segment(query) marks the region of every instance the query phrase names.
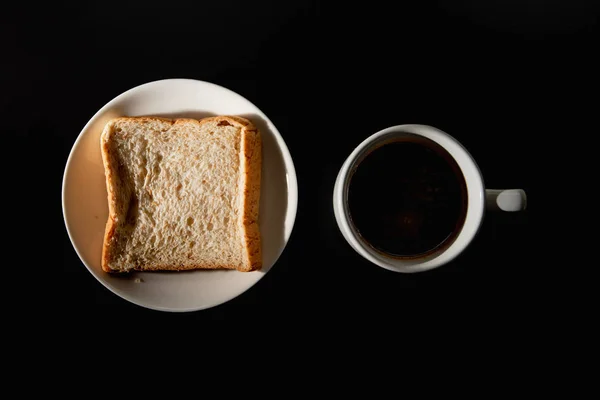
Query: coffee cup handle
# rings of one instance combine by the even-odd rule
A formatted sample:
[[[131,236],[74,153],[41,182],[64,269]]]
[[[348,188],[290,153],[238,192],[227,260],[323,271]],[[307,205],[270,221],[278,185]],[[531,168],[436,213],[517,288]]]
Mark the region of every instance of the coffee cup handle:
[[[508,189],[504,190],[490,189],[486,189],[486,204],[488,210],[498,210],[512,212],[525,210],[527,205],[527,197],[525,191],[521,189]]]

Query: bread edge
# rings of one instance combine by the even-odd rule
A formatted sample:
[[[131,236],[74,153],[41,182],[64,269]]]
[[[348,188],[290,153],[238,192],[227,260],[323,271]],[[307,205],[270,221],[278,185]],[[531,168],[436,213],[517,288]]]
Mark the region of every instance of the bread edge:
[[[239,270],[244,272],[260,270],[262,267],[262,247],[259,223],[259,211],[261,180],[262,154],[262,140],[260,132],[256,126],[250,121],[241,117],[233,116],[232,118],[244,126],[242,130],[240,158],[241,160],[243,182],[242,215],[243,239],[243,246],[246,252],[247,262],[246,268]]]
[[[114,270],[109,267],[109,257],[110,245],[115,234],[116,228],[116,196],[114,190],[113,173],[110,161],[109,146],[109,142],[110,136],[113,132],[114,127],[118,119],[112,119],[106,124],[100,137],[100,144],[105,176],[109,214],[105,227],[105,231],[102,249],[101,267],[103,271],[113,273],[123,272],[119,270]]]
[[[118,117],[108,121],[100,137],[102,158],[105,174],[109,211],[103,242],[101,266],[103,271],[116,274],[134,271],[167,271],[233,269],[243,272],[248,272],[262,269],[262,250],[260,232],[258,222],[260,193],[262,150],[262,143],[259,131],[250,120],[239,116],[224,115],[200,119],[184,118],[173,119],[151,116],[129,117]],[[179,266],[169,265],[153,268],[135,268],[127,271],[109,268],[109,256],[110,244],[115,234],[116,226],[116,196],[113,189],[113,179],[109,153],[109,140],[116,123],[124,120],[157,120],[174,124],[178,123],[191,122],[201,124],[216,120],[225,121],[241,128],[240,166],[242,167],[243,186],[242,209],[242,245],[246,255],[246,264],[241,266],[202,264],[183,268]]]

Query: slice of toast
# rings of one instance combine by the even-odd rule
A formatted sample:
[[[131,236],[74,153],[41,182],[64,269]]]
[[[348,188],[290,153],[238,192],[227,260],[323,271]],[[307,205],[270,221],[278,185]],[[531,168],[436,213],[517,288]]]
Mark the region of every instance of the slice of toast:
[[[117,118],[108,122],[101,136],[101,149],[105,171],[109,211],[102,252],[102,269],[107,272],[212,269],[236,269],[240,271],[258,270],[262,267],[260,234],[258,224],[261,170],[261,137],[259,131],[249,120],[234,116],[219,116],[199,120],[189,119],[174,120],[155,117]]]

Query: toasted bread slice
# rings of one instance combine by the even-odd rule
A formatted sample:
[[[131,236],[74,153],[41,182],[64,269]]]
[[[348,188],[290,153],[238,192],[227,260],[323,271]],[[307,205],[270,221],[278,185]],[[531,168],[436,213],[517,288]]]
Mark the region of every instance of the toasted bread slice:
[[[219,116],[199,120],[189,119],[175,120],[153,117],[117,118],[108,122],[101,136],[101,150],[105,169],[109,214],[105,232],[102,256],[102,269],[107,272],[212,269],[236,269],[240,271],[258,270],[262,267],[260,234],[258,222],[261,170],[261,138],[258,130],[248,119],[232,116]]]

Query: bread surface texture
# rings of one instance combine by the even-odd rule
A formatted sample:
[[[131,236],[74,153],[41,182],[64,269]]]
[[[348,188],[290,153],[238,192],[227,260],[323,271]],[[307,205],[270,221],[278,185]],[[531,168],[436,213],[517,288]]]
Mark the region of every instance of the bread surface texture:
[[[105,172],[109,213],[104,237],[101,268],[107,272],[213,269],[236,269],[240,271],[254,271],[262,267],[260,234],[258,222],[261,170],[261,138],[258,129],[247,119],[235,116],[219,116],[202,119],[169,119],[154,117],[126,117],[113,119],[107,123],[101,136],[100,143]]]

